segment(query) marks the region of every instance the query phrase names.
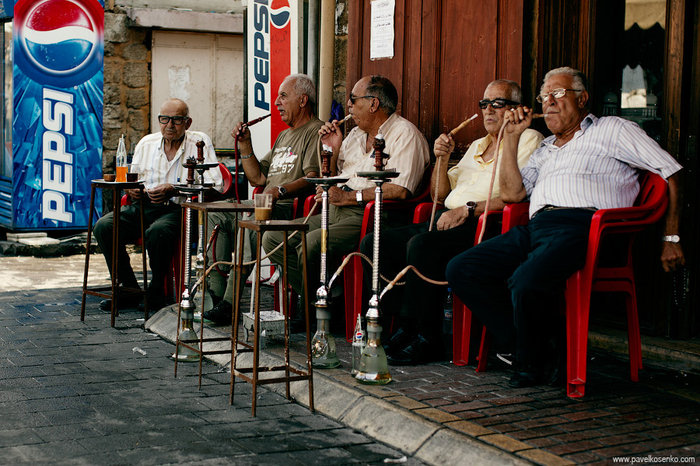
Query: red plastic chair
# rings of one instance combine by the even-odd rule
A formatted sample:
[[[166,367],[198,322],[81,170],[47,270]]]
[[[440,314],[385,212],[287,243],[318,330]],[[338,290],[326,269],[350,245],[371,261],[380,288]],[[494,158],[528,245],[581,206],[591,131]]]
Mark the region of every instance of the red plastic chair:
[[[225,198],[230,197],[233,193],[235,187],[233,183],[233,176],[230,171],[223,163],[219,163],[219,168],[222,176],[223,184],[223,188],[221,193],[221,197]]]
[[[628,347],[630,358],[630,379],[638,382],[638,372],[642,367],[641,343],[635,287],[632,248],[636,233],[657,222],[663,217],[668,204],[667,183],[661,176],[651,173],[644,173],[640,179],[640,192],[633,207],[598,210],[592,217],[585,265],[567,280],[565,293],[566,303],[567,365],[567,396],[574,398],[584,397],[587,363],[587,347],[591,292],[619,292],[626,294],[626,307],[628,326]],[[620,265],[608,266],[600,263],[602,239],[614,236],[627,240],[627,252],[624,263]],[[526,223],[529,203],[517,203],[505,207],[503,226],[504,231],[514,226]],[[479,355],[485,364],[486,354]]]

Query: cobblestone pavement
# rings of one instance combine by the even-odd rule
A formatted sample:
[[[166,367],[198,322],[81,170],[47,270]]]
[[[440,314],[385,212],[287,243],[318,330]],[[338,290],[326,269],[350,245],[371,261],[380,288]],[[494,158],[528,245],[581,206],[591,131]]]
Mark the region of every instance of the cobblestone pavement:
[[[376,443],[349,427],[368,432],[344,411],[330,418],[310,414],[308,410],[262,388],[257,419],[250,418],[250,386],[237,384],[235,408],[228,408],[228,376],[216,364],[205,365],[202,391],[196,391],[196,368],[184,366],[177,379],[172,378],[171,345],[143,330],[135,312],[118,317],[116,330],[109,327],[107,315],[96,310],[97,299],[91,298],[86,324],[78,321],[80,289],[63,287],[77,284],[68,262],[56,272],[43,273],[44,267],[27,260],[25,270],[36,270],[33,286],[54,288],[42,291],[6,292],[7,282],[0,284],[0,410],[0,463],[39,462],[140,464],[183,463],[311,463],[380,462],[385,458],[400,458],[407,448],[399,442]],[[494,447],[506,456],[488,456],[506,462],[524,461],[539,464],[629,464],[633,462],[698,462],[700,458],[700,378],[694,373],[654,368],[646,361],[638,383],[630,382],[628,361],[600,351],[590,351],[586,396],[579,401],[567,398],[563,387],[510,388],[507,384],[509,374],[495,358],[489,361],[487,372],[478,374],[472,366],[458,367],[446,362],[410,367],[390,367],[393,383],[379,387],[360,385],[349,374],[350,346],[337,335],[338,352],[343,368],[315,371],[316,407],[333,396],[331,391],[319,392],[325,380],[326,389],[351,392],[358,403],[369,400],[388,414],[405,413],[404,419],[423,420],[422,430],[432,429],[434,441],[441,433],[446,453],[453,453],[451,460],[434,464],[485,464],[463,461],[452,452],[481,446]],[[294,335],[295,357],[300,361],[301,335]],[[82,280],[82,257],[73,259],[78,275]],[[264,303],[269,307],[270,287],[262,287]],[[273,343],[265,351],[280,354],[280,348]],[[220,327],[206,331],[229,333],[231,328]],[[408,455],[408,463],[416,464],[418,456]],[[382,439],[381,431],[367,434]],[[132,351],[136,346],[148,354]]]
[[[84,323],[79,320],[80,288],[0,292],[0,464],[69,464],[316,464],[381,463],[386,458],[402,458],[403,453],[375,441],[337,422],[307,409],[265,389],[259,390],[257,418],[250,416],[251,390],[248,384],[237,384],[234,407],[228,406],[228,374],[207,363],[201,390],[197,390],[196,376],[173,377],[172,345],[143,330],[139,314],[122,312],[115,328],[110,328],[108,314],[97,311],[97,299],[89,296],[89,312]],[[417,459],[408,458],[407,464],[421,464]]]

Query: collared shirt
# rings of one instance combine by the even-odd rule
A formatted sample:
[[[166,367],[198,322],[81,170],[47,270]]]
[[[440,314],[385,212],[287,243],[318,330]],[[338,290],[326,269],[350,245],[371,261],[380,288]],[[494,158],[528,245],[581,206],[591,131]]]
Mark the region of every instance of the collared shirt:
[[[164,141],[161,132],[149,134],[140,140],[135,149],[132,165],[138,165],[139,179],[144,181],[145,190],[167,183],[171,184],[186,183],[187,171],[182,165],[188,157],[197,157],[197,150],[196,143],[201,140],[205,142],[204,153],[205,163],[216,163],[217,159],[212,142],[206,134],[202,132],[188,130],[174,158],[168,162],[164,149]],[[221,192],[223,188],[222,176],[218,166],[204,172],[204,183],[213,183],[215,189]],[[195,180],[199,173],[195,172]],[[177,196],[173,201],[178,202]]]
[[[394,113],[379,127],[379,133],[383,135],[385,142],[384,152],[389,155],[386,165],[386,169],[394,169],[400,173],[398,177],[390,179],[391,183],[404,187],[414,195],[422,179],[424,171],[430,161],[427,141],[420,131],[411,122]],[[375,187],[375,183],[365,178],[357,177],[355,173],[363,171],[374,171],[374,150],[365,151],[368,134],[356,126],[350,132],[341,145],[338,161],[338,175],[351,178],[346,184],[353,190],[359,190]]]
[[[627,207],[632,206],[639,192],[639,170],[651,171],[667,179],[683,167],[664,150],[635,123],[618,117],[606,117],[598,118],[590,114],[585,117],[573,138],[561,147],[554,146],[555,136],[546,138],[532,156],[529,162],[521,171],[525,188],[530,198],[530,216],[546,205],[577,208],[591,207],[597,209]]]
[[[488,196],[493,170],[493,159],[484,162],[482,156],[491,143],[495,144],[495,138],[488,134],[486,136],[473,142],[457,165],[446,172],[450,182],[451,190],[444,202],[446,208],[452,209],[464,206],[469,201],[484,201]],[[517,161],[520,168],[525,166],[534,150],[538,147],[543,138],[542,134],[532,129],[527,129],[522,133],[518,144]],[[500,197],[500,186],[498,182],[498,174],[501,169],[501,164],[499,159],[496,177],[493,188],[492,198]],[[499,150],[499,157],[503,154],[503,142]]]

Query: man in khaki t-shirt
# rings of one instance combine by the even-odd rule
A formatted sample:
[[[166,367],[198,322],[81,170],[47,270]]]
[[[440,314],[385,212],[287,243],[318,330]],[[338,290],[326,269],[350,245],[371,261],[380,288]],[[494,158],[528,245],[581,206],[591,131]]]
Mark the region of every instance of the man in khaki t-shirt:
[[[317,177],[319,173],[317,150],[319,129],[323,124],[314,114],[316,94],[314,84],[308,76],[301,74],[289,75],[281,84],[275,104],[282,120],[290,127],[280,133],[271,150],[258,161],[253,152],[249,130],[241,122],[232,132],[232,136],[238,136],[242,165],[247,178],[253,186],[264,186],[264,193],[272,194],[274,201],[272,215],[274,219],[292,219],[294,198],[313,193],[313,186],[304,180],[304,176]],[[221,325],[230,324],[235,286],[232,273],[226,278],[215,272],[209,275],[208,285],[215,303],[214,307],[204,313],[204,318]],[[215,251],[217,260],[231,260],[236,243],[235,214],[222,212],[209,213],[209,225],[212,229],[218,224],[220,228],[217,238]],[[248,235],[243,252],[245,262],[252,258],[252,235]],[[250,272],[244,270],[241,276],[245,277]]]

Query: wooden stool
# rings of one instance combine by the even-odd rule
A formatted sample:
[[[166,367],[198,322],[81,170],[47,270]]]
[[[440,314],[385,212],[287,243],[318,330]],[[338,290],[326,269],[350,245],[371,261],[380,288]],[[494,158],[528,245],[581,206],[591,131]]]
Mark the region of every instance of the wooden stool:
[[[201,389],[202,369],[202,360],[204,355],[223,354],[228,354],[231,350],[211,350],[205,351],[203,346],[205,342],[231,341],[230,337],[214,337],[204,338],[203,333],[204,326],[200,318],[200,328],[198,346],[195,346],[196,341],[188,340],[180,340],[180,330],[181,306],[179,304],[178,309],[175,357],[175,370],[174,375],[177,376],[178,357],[180,345],[181,346],[199,354],[198,385]],[[217,201],[215,202],[186,202],[182,203],[183,209],[188,208],[194,211],[200,212],[204,218],[203,220],[204,232],[208,232],[208,214],[211,212],[232,212],[236,213],[234,224],[234,231],[238,231],[238,213],[253,212],[254,208],[252,204],[235,203],[224,201]],[[206,277],[204,277],[200,286],[201,294],[201,305],[200,309],[203,316],[206,291]],[[180,270],[183,270],[182,260],[185,254],[189,253],[189,245],[184,245],[184,239],[181,243],[181,263]],[[185,224],[186,220],[186,216],[182,214],[182,227],[181,238],[185,238],[184,229],[191,227]],[[203,269],[206,274],[207,266],[207,256],[205,251],[203,259]]]
[[[111,326],[115,327],[115,317],[118,313],[118,269],[119,222],[121,203],[121,190],[126,189],[138,189],[143,193],[144,187],[142,182],[109,182],[102,180],[91,180],[91,194],[87,238],[81,308],[81,321],[84,321],[86,296],[91,295],[111,299]],[[114,215],[111,257],[112,257],[111,276],[111,287],[99,287],[87,290],[91,239],[92,233],[95,192],[97,188],[104,189],[111,189],[113,193],[113,211]],[[122,290],[130,293],[142,295],[144,304],[144,316],[147,321],[149,311],[146,297],[147,283],[146,249],[144,244],[142,248],[143,282],[143,289],[133,288],[123,288]],[[139,199],[140,223],[140,236],[144,238],[144,224],[142,195]]]
[[[313,377],[311,355],[308,305],[306,249],[306,233],[309,228],[308,224],[291,222],[286,220],[266,220],[264,221],[241,221],[239,226],[243,229],[249,229],[255,231],[257,240],[256,252],[256,272],[254,282],[254,310],[255,316],[253,345],[238,340],[238,330],[239,300],[235,304],[232,319],[231,342],[232,340],[231,360],[230,404],[233,403],[235,379],[237,377],[252,384],[252,416],[256,415],[257,385],[285,382],[286,386],[286,398],[290,400],[290,381],[296,381],[307,380],[309,391],[309,409],[314,412],[313,393]],[[260,311],[260,271],[262,236],[267,231],[284,231],[282,273],[283,289],[287,290],[287,258],[288,236],[289,232],[297,231],[301,234],[302,254],[303,260],[302,264],[304,309],[306,322],[306,343],[307,369],[304,371],[291,366],[289,354],[289,318],[287,293],[285,293],[282,301],[284,320],[284,347],[285,359],[283,365],[271,367],[259,367]],[[253,352],[253,364],[252,368],[237,369],[236,360],[239,353]],[[242,255],[239,255],[235,271],[236,295],[240,295],[240,279],[239,275],[242,271]],[[284,375],[272,378],[259,379],[258,372],[279,371],[284,370]],[[243,233],[239,240],[239,248],[243,247]],[[251,378],[247,373],[253,373]],[[244,348],[238,349],[239,344]]]

